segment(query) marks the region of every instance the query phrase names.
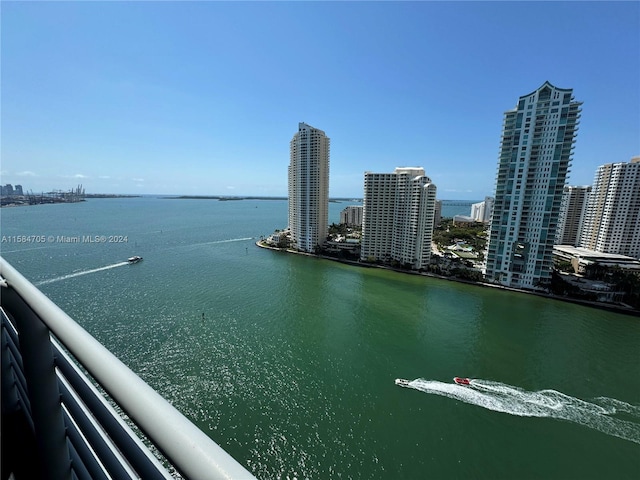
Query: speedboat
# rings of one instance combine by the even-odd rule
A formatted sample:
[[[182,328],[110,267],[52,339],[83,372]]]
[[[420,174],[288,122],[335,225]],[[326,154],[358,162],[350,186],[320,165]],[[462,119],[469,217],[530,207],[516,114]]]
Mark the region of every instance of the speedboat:
[[[456,384],[461,385],[470,386],[470,384],[471,380],[469,378],[455,377],[454,376],[453,380]]]
[[[410,381],[405,379],[404,379],[399,378],[395,379],[395,384],[401,386],[408,386],[410,385]]]
[[[140,256],[135,256],[128,258],[128,260],[127,260],[129,264],[134,264],[139,262],[143,260],[144,259]]]

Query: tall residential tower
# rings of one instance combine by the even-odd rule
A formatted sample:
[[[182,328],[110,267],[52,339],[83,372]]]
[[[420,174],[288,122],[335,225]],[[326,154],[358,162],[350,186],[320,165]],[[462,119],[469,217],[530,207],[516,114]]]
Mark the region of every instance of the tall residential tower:
[[[312,127],[304,123],[299,123],[299,129],[290,142],[290,163],[288,169],[288,192],[289,196],[288,219],[291,235],[292,247],[298,250],[306,252],[313,252],[326,241],[328,230],[329,161],[330,147],[330,140],[323,131]]]
[[[596,171],[593,186],[587,205],[585,220],[580,239],[580,247],[599,252],[617,254],[640,258],[640,157],[633,157],[629,163],[615,163],[602,165]]]
[[[566,245],[577,246],[580,238],[580,233],[583,225],[587,202],[591,186],[565,186],[562,199],[555,243],[558,245]]]
[[[520,98],[515,109],[505,112],[496,182],[495,202],[492,216],[486,266],[486,279],[508,286],[534,289],[548,281],[551,276],[553,243],[555,239],[562,196],[574,146],[582,103],[575,101],[571,89],[560,89],[546,82],[536,90]]]
[[[394,173],[365,173],[363,209],[363,224],[361,246],[361,260],[368,261],[397,262],[415,270],[425,268],[429,265],[435,215],[436,187],[426,175],[423,168],[396,168]]]

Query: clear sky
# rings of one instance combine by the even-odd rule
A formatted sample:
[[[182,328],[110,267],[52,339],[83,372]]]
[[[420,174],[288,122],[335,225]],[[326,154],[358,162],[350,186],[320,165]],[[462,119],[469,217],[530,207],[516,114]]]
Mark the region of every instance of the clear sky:
[[[598,164],[627,161],[640,153],[640,2],[49,2],[1,2],[1,183],[22,184],[25,190],[71,189],[81,182],[88,193],[239,195],[286,196],[290,140],[302,121],[325,131],[331,139],[330,195],[334,197],[362,197],[364,171],[391,172],[397,166],[422,166],[437,186],[439,199],[480,199],[493,193],[503,113],[547,80],[560,88],[573,88],[576,99],[584,103],[569,182],[573,185],[591,184]]]

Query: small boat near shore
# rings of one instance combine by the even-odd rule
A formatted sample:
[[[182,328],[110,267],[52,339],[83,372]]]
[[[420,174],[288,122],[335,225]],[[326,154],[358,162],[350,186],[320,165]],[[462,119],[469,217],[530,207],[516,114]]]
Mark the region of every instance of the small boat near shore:
[[[143,260],[144,259],[140,256],[134,256],[129,258],[128,257],[127,262],[130,264],[134,264],[139,262]]]
[[[405,379],[404,379],[399,378],[395,379],[395,384],[401,386],[408,386],[410,385],[410,381]]]
[[[454,377],[453,380],[455,383],[459,385],[470,386],[471,382],[470,378]]]

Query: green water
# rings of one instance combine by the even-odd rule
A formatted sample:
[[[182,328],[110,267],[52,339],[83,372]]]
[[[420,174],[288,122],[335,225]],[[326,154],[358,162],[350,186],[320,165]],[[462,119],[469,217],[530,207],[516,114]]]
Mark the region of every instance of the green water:
[[[640,468],[640,319],[536,297],[375,269],[353,267],[308,257],[269,251],[255,247],[256,239],[286,225],[286,201],[196,201],[141,198],[94,200],[74,205],[55,205],[2,209],[2,235],[127,235],[128,242],[119,244],[2,244],[2,255],[96,337],[259,478],[635,478]],[[450,381],[454,375],[475,378],[473,388],[457,386]],[[143,255],[144,261],[134,266],[120,263],[130,255]],[[393,384],[398,377],[414,380],[408,389]],[[331,204],[331,222],[347,204]]]

